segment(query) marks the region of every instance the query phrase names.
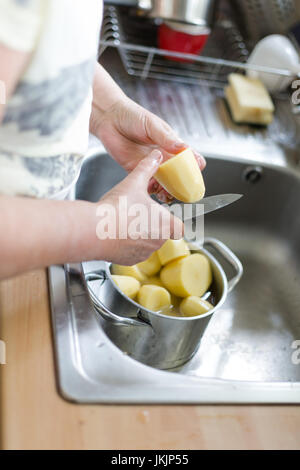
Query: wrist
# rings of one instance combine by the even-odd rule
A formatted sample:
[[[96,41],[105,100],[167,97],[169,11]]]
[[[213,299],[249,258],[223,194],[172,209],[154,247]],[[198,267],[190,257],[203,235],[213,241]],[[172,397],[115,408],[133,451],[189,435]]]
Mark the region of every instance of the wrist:
[[[94,86],[93,100],[92,104],[94,109],[100,113],[104,113],[110,111],[113,107],[119,103],[125,102],[129,99],[125,93],[116,85],[113,89],[108,92],[107,94],[103,93],[103,90],[97,92],[97,87]]]
[[[96,67],[93,86],[93,101],[96,106],[100,109],[105,112],[118,101],[126,97],[126,95],[123,91],[113,79],[107,71],[98,63]]]
[[[101,128],[101,124],[105,117],[107,115],[111,114],[114,109],[120,106],[124,106],[130,100],[123,92],[115,96],[111,99],[108,100],[106,99],[104,104],[99,97],[93,99],[91,116],[90,119],[90,129],[91,133],[99,137],[99,128]]]
[[[115,202],[107,198],[104,199],[92,204],[91,208],[92,214],[88,240],[87,257],[88,260],[96,260],[112,261],[116,255],[118,248],[117,226],[115,227],[114,213],[110,215],[110,208],[115,206]]]

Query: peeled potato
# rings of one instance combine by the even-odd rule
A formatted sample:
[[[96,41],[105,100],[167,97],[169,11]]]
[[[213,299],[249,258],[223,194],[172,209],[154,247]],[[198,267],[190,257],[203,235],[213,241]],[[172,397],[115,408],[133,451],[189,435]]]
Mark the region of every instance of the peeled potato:
[[[197,253],[175,260],[168,264],[161,270],[160,277],[163,284],[171,293],[179,297],[198,296],[202,296],[207,290],[212,281],[212,274],[210,264],[207,258],[201,254]]]
[[[152,285],[156,285],[162,287],[164,287],[162,281],[161,281],[159,276],[154,276],[147,278],[143,283],[143,285],[147,285],[151,284]]]
[[[161,265],[157,252],[153,252],[151,256],[146,260],[137,264],[137,266],[142,272],[148,276],[152,276],[158,273],[161,267]]]
[[[140,282],[136,279],[132,277],[128,276],[118,275],[112,275],[112,279],[122,292],[130,298],[133,299],[135,298],[140,288]]]
[[[157,311],[163,309],[163,308],[171,305],[171,298],[169,292],[164,288],[159,286],[153,285],[143,285],[140,289],[137,296],[137,300],[139,304],[148,309],[153,311]]]
[[[183,239],[177,240],[172,240],[170,239],[165,242],[157,252],[161,264],[164,265],[178,258],[189,255],[190,251],[187,244]]]
[[[204,314],[213,309],[213,305],[199,297],[194,296],[190,296],[184,299],[183,299],[181,303],[180,304],[180,311],[183,315],[188,316],[195,316],[199,315]]]
[[[182,299],[178,297],[171,293],[170,292],[171,300],[171,304],[175,309],[179,309],[180,304]]]
[[[148,278],[143,284],[143,285],[147,285],[151,284],[152,285],[156,285],[161,287],[165,287],[164,286],[159,276],[155,276]],[[177,297],[174,295],[170,293],[171,301],[171,306],[176,307],[174,308],[179,307],[180,303],[182,299]]]
[[[201,171],[194,154],[191,149],[186,149],[164,163],[159,168],[155,175],[156,180],[174,197],[181,201],[189,203],[195,202],[203,198],[205,191],[205,187]]]
[[[111,272],[115,275],[128,276],[132,277],[136,279],[140,282],[142,282],[146,281],[147,277],[139,268],[137,265],[129,266],[125,266],[114,264],[113,264],[111,268]]]

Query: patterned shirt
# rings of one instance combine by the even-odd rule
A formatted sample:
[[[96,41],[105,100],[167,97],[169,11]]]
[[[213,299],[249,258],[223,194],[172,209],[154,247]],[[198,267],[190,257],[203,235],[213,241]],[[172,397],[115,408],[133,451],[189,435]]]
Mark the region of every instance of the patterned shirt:
[[[21,195],[43,198],[55,197],[64,193],[78,175],[83,157],[88,145],[89,125],[92,96],[92,83],[97,57],[102,11],[102,0],[0,0],[0,43],[13,49],[30,53],[30,62],[19,82],[12,96],[6,104],[4,115],[0,128],[0,194]]]

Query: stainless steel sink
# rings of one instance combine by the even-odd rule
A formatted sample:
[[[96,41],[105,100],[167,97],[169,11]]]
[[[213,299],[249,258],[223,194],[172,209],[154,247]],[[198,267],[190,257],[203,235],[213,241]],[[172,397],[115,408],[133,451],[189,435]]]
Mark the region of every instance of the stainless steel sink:
[[[230,192],[243,193],[245,198],[235,204],[205,217],[205,235],[215,237],[223,241],[238,255],[244,266],[244,276],[224,305],[212,318],[197,353],[191,361],[178,370],[171,372],[160,371],[139,363],[117,348],[104,333],[103,321],[91,306],[80,265],[64,267],[57,266],[50,269],[50,283],[60,389],[65,398],[81,402],[151,403],[300,403],[300,364],[296,341],[300,339],[300,214],[299,210],[300,190],[300,176],[295,170],[250,161],[210,156],[205,173],[207,195]],[[123,170],[107,155],[103,153],[92,156],[86,160],[76,189],[76,198],[95,201],[125,176]],[[101,262],[83,263],[83,270],[87,272],[101,267]],[[99,295],[99,281],[94,281],[93,290]]]

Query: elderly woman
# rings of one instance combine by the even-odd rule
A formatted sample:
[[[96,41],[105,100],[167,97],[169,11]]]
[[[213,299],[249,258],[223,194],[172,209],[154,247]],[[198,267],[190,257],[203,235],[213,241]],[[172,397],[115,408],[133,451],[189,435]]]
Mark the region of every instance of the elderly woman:
[[[168,201],[168,194],[160,187],[153,177],[162,160],[184,148],[184,144],[166,123],[128,98],[107,73],[97,62],[97,53],[102,14],[102,6],[100,0],[0,0],[0,71],[1,89],[6,91],[6,99],[0,105],[0,209],[1,221],[0,244],[0,278],[12,276],[23,271],[56,263],[72,262],[94,259],[103,259],[123,264],[133,264],[146,258],[163,243],[167,227],[171,236],[181,237],[183,229],[182,223],[149,197],[149,193],[156,192],[162,201]],[[130,174],[96,204],[87,202],[66,200],[69,191],[79,174],[82,161],[88,145],[89,132],[95,134],[103,143],[109,153]],[[135,203],[144,204],[147,210],[154,210],[161,220],[158,237],[142,236],[134,240],[129,237],[99,240],[96,229],[98,220],[97,211],[102,204],[110,204],[118,211],[119,196],[126,196],[129,207]],[[198,155],[200,168],[204,166],[204,159]]]

